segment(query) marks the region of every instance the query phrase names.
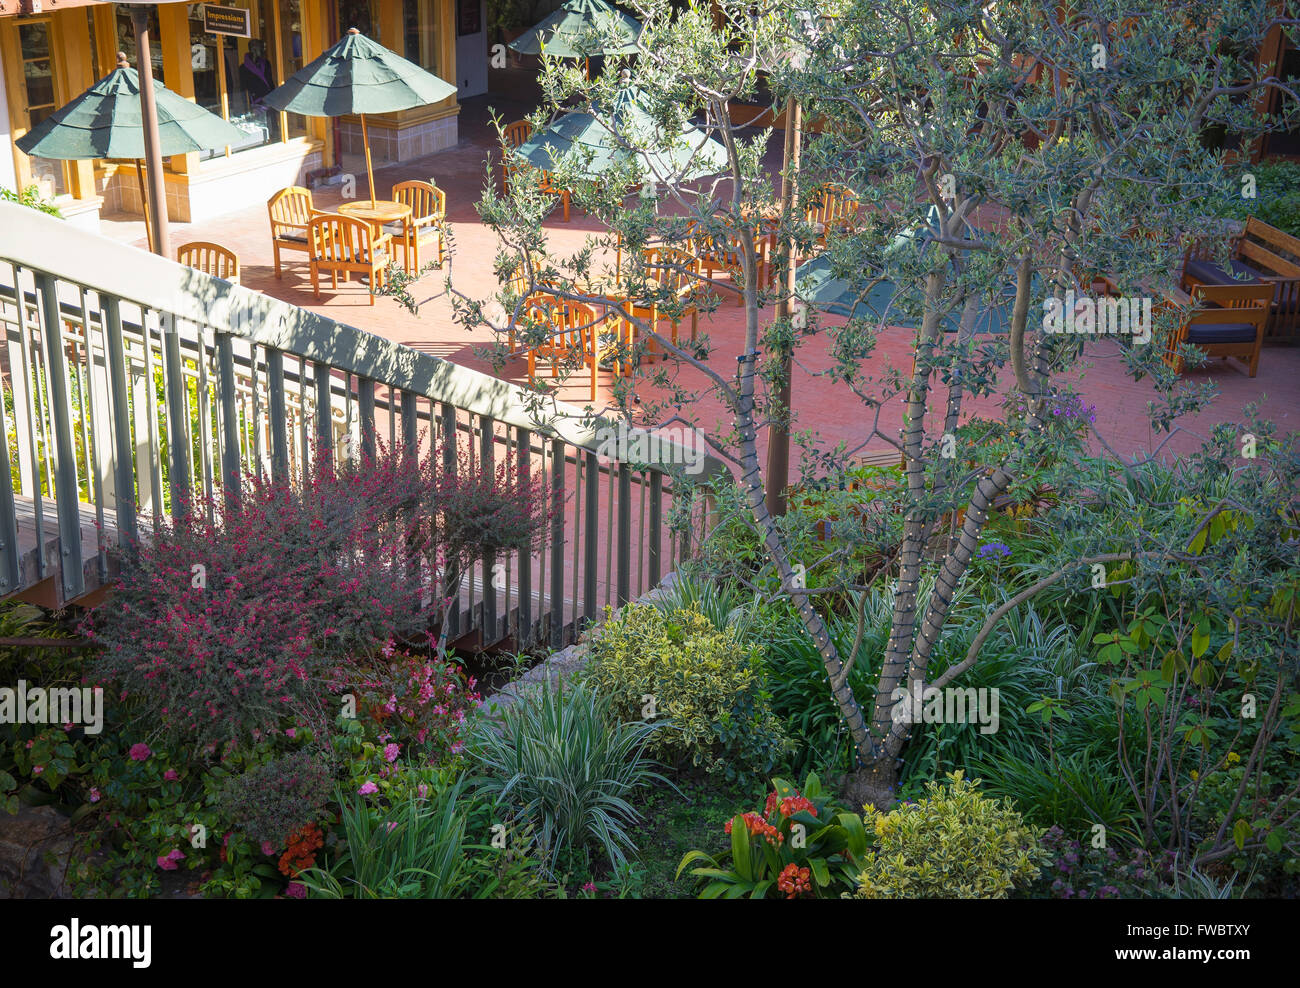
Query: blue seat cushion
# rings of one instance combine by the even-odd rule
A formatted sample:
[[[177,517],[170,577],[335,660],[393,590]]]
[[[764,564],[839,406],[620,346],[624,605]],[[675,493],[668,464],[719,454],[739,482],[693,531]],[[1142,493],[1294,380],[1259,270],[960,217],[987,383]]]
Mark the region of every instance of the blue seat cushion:
[[[1215,285],[1224,285],[1258,283],[1262,273],[1234,258],[1230,261],[1231,274],[1212,262],[1198,259],[1189,259],[1185,267],[1185,275],[1204,284]]]
[[[1187,327],[1187,343],[1209,345],[1213,344],[1250,343],[1256,339],[1257,327],[1247,323],[1226,323],[1222,324],[1206,323],[1196,323]]]

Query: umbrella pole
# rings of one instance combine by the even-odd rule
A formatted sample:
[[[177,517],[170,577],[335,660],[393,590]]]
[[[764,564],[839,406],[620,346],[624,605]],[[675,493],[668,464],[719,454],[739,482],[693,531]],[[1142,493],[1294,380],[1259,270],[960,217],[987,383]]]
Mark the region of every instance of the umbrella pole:
[[[137,71],[140,89],[141,118],[149,182],[151,194],[149,207],[152,215],[154,232],[153,251],[162,256],[169,256],[170,250],[166,195],[160,150],[158,119],[153,82],[148,25],[149,7],[136,5],[130,7],[137,44]]]
[[[136,175],[141,199],[142,213],[146,230],[147,243],[150,251],[155,252],[153,229],[149,219],[149,207],[141,160],[137,158],[135,162]]]
[[[370,147],[368,139],[368,132],[365,114],[360,114],[363,133],[363,144],[366,162],[368,185],[371,206],[373,207],[375,203],[375,195],[373,173]]]

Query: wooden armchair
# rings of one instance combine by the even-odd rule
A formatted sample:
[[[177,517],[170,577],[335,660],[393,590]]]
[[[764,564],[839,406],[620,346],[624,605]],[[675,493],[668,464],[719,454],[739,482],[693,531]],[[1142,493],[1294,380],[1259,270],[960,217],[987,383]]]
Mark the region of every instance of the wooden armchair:
[[[502,168],[503,190],[508,193],[510,180],[517,174],[534,171],[533,166],[513,159],[513,153],[531,137],[533,129],[532,124],[526,119],[513,122],[504,128],[504,142]],[[559,198],[562,206],[564,222],[568,222],[570,217],[571,198],[570,192],[555,185],[549,172],[543,169],[536,169],[539,173],[539,190],[544,194]]]
[[[715,287],[715,274],[724,273],[730,277],[730,287],[737,293],[737,305],[743,305],[744,297],[741,276],[743,262],[739,231],[730,232],[727,236],[709,234],[696,225],[692,230],[695,254],[699,262],[698,270],[702,279],[707,279],[711,287]],[[772,242],[775,236],[765,229],[765,224],[760,222],[753,225],[754,244],[756,255],[758,285],[760,289],[769,286],[772,273]]]
[[[274,272],[277,279],[281,277],[281,250],[295,250],[310,253],[307,226],[312,218],[323,213],[314,207],[311,190],[300,187],[288,187],[274,194],[268,201],[268,210],[270,221],[274,263]]]
[[[1268,285],[1273,291],[1265,339],[1271,342],[1297,338],[1300,333],[1300,240],[1251,216],[1240,235],[1233,242],[1227,271],[1212,259],[1208,244],[1204,242],[1193,245],[1185,255],[1181,281],[1182,290],[1190,292],[1199,285],[1228,286],[1256,283]]]
[[[403,250],[405,269],[408,274],[420,272],[420,249],[422,242],[436,245],[438,268],[443,266],[445,255],[445,228],[446,194],[431,183],[415,180],[393,185],[392,199],[411,207],[411,218],[405,222],[386,225],[384,229]]]
[[[240,284],[240,264],[236,253],[215,243],[198,241],[185,244],[177,249],[177,258],[178,262],[234,284]]]
[[[556,378],[561,361],[568,365],[585,365],[590,371],[590,401],[595,402],[597,395],[598,372],[597,325],[602,321],[591,307],[585,304],[538,293],[529,300],[527,311],[530,320],[549,327],[549,336],[545,342],[528,350],[527,354],[529,382],[534,381],[537,358],[549,359],[551,366],[551,378]]]
[[[830,237],[838,233],[851,231],[857,227],[861,207],[856,193],[843,185],[829,184],[814,191],[810,197],[805,212],[805,221],[812,227],[819,247],[825,248]]]
[[[1189,314],[1170,341],[1164,360],[1178,373],[1182,373],[1184,361],[1175,349],[1178,344],[1190,344],[1205,352],[1208,357],[1237,357],[1247,364],[1250,377],[1255,378],[1262,344],[1275,289],[1269,284],[1226,286],[1197,286],[1193,294],[1195,299],[1202,304]]]
[[[691,341],[697,338],[699,306],[698,293],[701,285],[699,261],[690,253],[676,248],[661,247],[644,249],[647,280],[658,285],[660,290],[655,296],[642,299],[629,298],[627,302],[627,311],[635,318],[648,320],[656,333],[661,319],[668,318],[671,322],[671,342],[677,345],[680,323],[688,314],[691,320]],[[626,342],[630,349],[634,343],[634,327],[629,323]]]
[[[312,285],[316,298],[320,298],[319,276],[321,272],[330,272],[333,288],[338,289],[338,275],[360,274],[369,279],[370,305],[374,305],[376,290],[384,285],[386,264],[392,259],[392,239],[388,234],[377,233],[372,223],[338,214],[322,213],[312,218],[308,225]]]

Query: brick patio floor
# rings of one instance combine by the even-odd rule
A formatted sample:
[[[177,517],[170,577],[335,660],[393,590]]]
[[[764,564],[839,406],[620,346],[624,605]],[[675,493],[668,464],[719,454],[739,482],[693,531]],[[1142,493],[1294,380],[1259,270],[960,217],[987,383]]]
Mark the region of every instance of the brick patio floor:
[[[281,281],[273,276],[266,209],[260,204],[207,223],[172,225],[172,243],[210,239],[240,254],[244,285],[396,341],[420,343],[422,349],[457,363],[490,371],[474,351],[490,341],[487,329],[472,334],[453,322],[449,303],[444,298],[425,305],[417,317],[382,296],[372,309],[363,285],[352,283],[332,294],[326,281],[319,304],[312,296],[306,265],[291,253]],[[488,172],[484,163],[497,160],[496,140],[487,109],[493,106],[508,122],[527,113],[536,98],[525,76],[517,71],[497,74],[494,95],[467,100],[461,114],[459,146],[422,159],[376,169],[376,185],[381,196],[395,183],[412,178],[433,179],[447,194],[449,219],[458,245],[451,269],[457,290],[484,299],[497,289],[491,266],[497,247],[494,236],[479,220],[474,207],[489,173],[496,182],[497,167]],[[1185,375],[1188,382],[1213,381],[1221,393],[1208,411],[1182,419],[1183,430],[1164,446],[1162,456],[1180,455],[1192,450],[1215,423],[1240,420],[1243,406],[1257,400],[1283,433],[1300,428],[1300,346],[1272,346],[1263,352],[1257,378],[1251,379],[1235,364],[1218,363]],[[1096,429],[1115,452],[1131,456],[1154,449],[1165,436],[1151,433],[1144,409],[1154,393],[1149,384],[1128,380],[1113,348],[1102,342],[1089,345],[1090,366],[1076,388],[1097,410]],[[847,389],[810,376],[830,364],[813,349],[803,352],[792,384],[799,429],[813,430],[826,442],[857,445],[868,421],[866,409]],[[726,298],[720,308],[700,323],[718,347],[714,359],[729,377],[743,337],[742,310]],[[570,223],[561,221],[558,208],[545,223],[554,251],[572,253],[600,226],[575,208]],[[909,366],[908,331],[884,332],[871,363]],[[143,247],[143,229],[138,223],[109,221],[104,227],[109,234]],[[589,384],[584,372],[576,375],[560,396],[579,405],[586,404]],[[415,285],[417,299],[441,290],[444,274],[435,270]],[[709,398],[695,407],[705,424],[724,418],[717,402]],[[901,421],[901,403],[894,401],[881,414],[882,428],[897,430]],[[503,371],[506,378],[521,384],[525,379],[525,362],[516,359]],[[318,205],[329,210],[340,202],[338,189],[326,189],[317,194]],[[773,141],[768,157],[774,169],[779,165],[779,138]],[[602,394],[607,396],[612,376],[600,373]],[[518,97],[501,95],[499,85],[512,86]],[[360,167],[358,193],[364,194],[364,168]]]

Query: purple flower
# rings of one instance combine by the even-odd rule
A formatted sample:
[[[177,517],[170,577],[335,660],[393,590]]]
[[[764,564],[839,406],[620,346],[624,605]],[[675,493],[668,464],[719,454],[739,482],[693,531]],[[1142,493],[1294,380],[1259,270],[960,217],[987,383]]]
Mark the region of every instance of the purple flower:
[[[149,758],[152,753],[147,744],[140,742],[133,745],[129,750],[129,756],[132,760],[139,761],[143,761]]]
[[[1009,547],[1002,543],[998,542],[994,542],[985,545],[981,547],[978,554],[980,558],[987,558],[991,556],[1008,557],[1011,553]]]
[[[399,746],[395,743],[389,743],[383,750],[384,757],[389,763],[393,762],[398,758],[400,750]]]
[[[167,781],[174,781],[178,779],[178,775],[174,769],[167,769],[164,774],[164,779]]]
[[[373,794],[379,791],[377,785],[372,781],[368,780],[358,789],[358,794],[363,795]]]
[[[290,898],[297,899],[305,899],[307,892],[306,886],[299,882],[290,882],[285,891],[285,895]]]

